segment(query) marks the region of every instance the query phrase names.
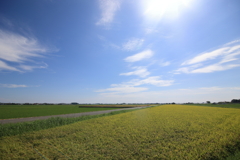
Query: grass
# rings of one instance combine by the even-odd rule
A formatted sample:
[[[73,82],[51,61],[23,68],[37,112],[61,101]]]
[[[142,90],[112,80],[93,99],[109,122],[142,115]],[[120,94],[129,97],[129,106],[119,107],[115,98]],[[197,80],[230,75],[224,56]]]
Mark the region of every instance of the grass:
[[[228,103],[226,104],[189,104],[192,105],[199,106],[214,107],[229,108],[236,108],[240,109],[240,104],[235,103],[237,104],[232,103]]]
[[[0,119],[23,118],[26,117],[49,116],[47,115],[58,115],[62,114],[79,113],[84,112],[99,111],[106,110],[117,109],[117,107],[112,107],[114,108],[109,107],[103,108],[104,107],[86,108],[79,108],[79,105],[0,105]]]
[[[137,107],[148,106],[152,106],[149,104],[96,104],[98,105],[93,104],[89,104],[85,105],[82,104],[78,106],[83,107],[88,107],[86,108],[95,107],[100,107],[109,108],[107,107],[115,108],[113,107],[120,108],[118,107],[123,108],[130,108]]]
[[[236,153],[226,158],[226,160],[240,160],[240,151],[237,151]]]
[[[92,115],[84,116],[73,118],[67,118],[55,117],[44,120],[35,120],[37,121],[18,123],[0,124],[0,137],[7,136],[17,135],[33,131],[37,131],[45,129],[52,128],[60,126],[66,125],[77,122],[101,117],[114,115],[133,111],[134,110],[123,110],[119,111],[115,111],[108,113],[96,115]]]
[[[49,129],[38,131],[25,133],[20,135],[1,137],[0,150],[0,156],[4,159],[40,159],[43,157],[50,159],[189,159],[193,160],[198,159],[223,159],[234,153],[240,148],[240,110],[233,108],[226,108],[180,105],[165,105],[161,106],[138,110],[121,114],[91,119],[71,124]]]

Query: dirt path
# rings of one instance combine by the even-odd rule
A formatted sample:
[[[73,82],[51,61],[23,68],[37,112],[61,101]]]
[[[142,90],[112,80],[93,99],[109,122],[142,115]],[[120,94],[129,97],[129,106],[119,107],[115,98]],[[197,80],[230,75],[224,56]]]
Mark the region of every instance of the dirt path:
[[[100,114],[109,113],[114,111],[118,111],[132,109],[137,109],[149,107],[147,106],[145,107],[138,107],[132,108],[116,109],[111,110],[97,111],[90,112],[74,113],[70,114],[56,115],[46,116],[32,117],[22,118],[10,119],[6,119],[0,120],[0,124],[14,123],[25,122],[38,120],[42,120],[47,119],[53,117],[60,117],[67,118],[78,117],[88,115],[96,115]]]

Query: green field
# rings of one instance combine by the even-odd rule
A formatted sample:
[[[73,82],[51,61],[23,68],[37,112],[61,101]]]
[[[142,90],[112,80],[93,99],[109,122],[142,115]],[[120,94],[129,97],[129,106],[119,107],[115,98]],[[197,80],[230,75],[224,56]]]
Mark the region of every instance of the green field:
[[[181,160],[186,159],[192,160],[199,159],[223,159],[235,153],[240,147],[240,110],[235,108],[227,108],[181,105],[163,105],[110,116],[87,120],[59,127],[33,132],[26,133],[21,135],[1,137],[0,148],[0,157],[5,160],[10,159],[102,159],[177,159]]]
[[[0,138],[4,136],[8,136],[17,135],[29,132],[52,128],[56,127],[70,124],[78,122],[101,117],[110,116],[123,113],[134,111],[133,109],[129,110],[115,110],[109,113],[100,114],[94,115],[88,115],[77,117],[70,118],[54,117],[42,120],[37,120],[28,122],[14,123],[0,124]],[[136,109],[134,110],[138,110],[140,109]]]
[[[229,108],[236,108],[240,109],[240,104],[235,103],[237,104],[232,103],[228,103],[226,104],[192,104],[190,105],[201,106],[214,107]]]
[[[15,118],[32,117],[42,116],[55,115],[65,114],[76,113],[87,112],[96,111],[109,110],[114,109],[118,109],[117,106],[111,107],[100,107],[90,108],[92,107],[79,108],[79,105],[0,105],[0,119],[8,119]]]

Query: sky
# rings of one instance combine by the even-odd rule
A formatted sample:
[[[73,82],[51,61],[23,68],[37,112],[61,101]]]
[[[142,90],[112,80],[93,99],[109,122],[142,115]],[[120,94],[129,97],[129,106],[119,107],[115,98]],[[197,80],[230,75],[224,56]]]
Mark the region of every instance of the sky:
[[[219,0],[215,1],[203,0],[73,0],[43,0],[39,1],[27,0],[0,0],[0,102],[27,103],[69,103],[73,102],[84,103],[175,103],[196,102],[200,103],[208,101],[214,102],[227,101],[240,98],[240,0]]]

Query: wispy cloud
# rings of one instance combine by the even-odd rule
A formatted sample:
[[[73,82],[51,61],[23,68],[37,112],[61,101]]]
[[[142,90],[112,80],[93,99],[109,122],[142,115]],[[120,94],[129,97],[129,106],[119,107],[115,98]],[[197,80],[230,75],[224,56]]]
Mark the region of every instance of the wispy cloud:
[[[173,85],[174,81],[175,80],[162,80],[160,76],[151,76],[153,77],[149,77],[141,80],[137,79],[132,80],[127,83],[125,83],[133,86],[137,86],[147,84],[153,85],[159,87],[169,86]]]
[[[35,68],[43,68],[43,65],[39,66],[26,64],[24,63],[36,63],[32,60],[35,58],[40,58],[44,57],[43,54],[48,52],[51,50],[50,49],[40,44],[37,39],[30,37],[23,36],[15,33],[2,30],[0,30],[0,70],[4,70],[17,71],[22,72],[32,70]],[[9,62],[11,62],[11,66],[10,64]],[[46,63],[44,66],[46,67]]]
[[[204,53],[201,54],[197,56],[192,59],[186,61],[181,64],[183,65],[189,65],[198,63],[206,61],[215,59],[220,56],[226,55],[228,50],[230,49],[227,47],[222,47],[224,48],[220,48],[210,52]]]
[[[174,82],[174,80],[162,80],[160,76],[154,76],[143,79],[134,79],[128,82],[126,82],[119,84],[112,84],[110,88],[98,90],[95,92],[103,92],[105,94],[106,92],[109,93],[113,92],[115,94],[124,94],[136,92],[140,92],[148,90],[148,88],[144,87],[140,87],[138,86],[145,85],[153,85],[159,87],[163,87],[172,85]]]
[[[239,56],[240,54],[240,40],[237,40],[230,42],[216,49],[209,52],[205,52],[200,54],[193,58],[182,63],[181,65],[184,66],[176,70],[175,71],[176,74],[185,73],[209,73],[217,71],[222,71],[234,68],[240,66]]]
[[[29,60],[28,58],[35,57],[40,57],[42,56],[38,53],[43,53],[47,52],[47,49],[40,46],[40,44],[35,39],[29,38],[13,33],[0,30],[0,49],[1,47],[0,54],[0,58],[7,61],[14,62],[23,62]]]
[[[98,92],[102,92],[107,93],[105,92],[109,93],[110,92],[116,94],[118,94],[131,93],[144,91],[149,89],[148,88],[142,87],[125,86],[124,85],[122,86],[114,86],[111,88],[104,89],[95,91]]]
[[[139,67],[133,67],[133,69],[136,69],[134,71],[125,73],[121,73],[120,75],[128,76],[135,75],[143,78],[149,75],[150,73],[147,69],[146,67],[141,66]]]
[[[134,92],[130,93],[120,94],[113,92],[104,92],[99,95],[103,98],[102,99],[106,98],[108,103],[110,98],[110,102],[114,103],[118,102],[135,103],[148,103],[146,102],[153,103],[151,102],[167,103],[174,102],[179,103],[194,102],[198,102],[200,103],[208,101],[214,102],[225,101],[230,101],[235,98],[237,99],[236,95],[240,95],[240,88],[238,87],[226,87],[224,88],[215,86],[215,87],[193,88],[189,89],[187,88],[180,89],[166,90],[154,91],[146,90],[143,92]]]
[[[139,61],[150,58],[154,55],[154,52],[153,51],[149,49],[150,50],[146,50],[136,54],[128,57],[124,59],[126,62],[134,62]]]
[[[0,70],[6,70],[15,71],[19,71],[19,72],[21,71],[16,68],[11,66],[10,66],[4,62],[0,60]]]
[[[13,84],[0,84],[0,87],[9,88],[22,88],[29,87],[27,85],[23,85]]]
[[[116,11],[120,9],[121,1],[122,0],[99,0],[99,5],[101,12],[101,16],[100,20],[95,24],[98,25],[106,25],[112,22],[114,18]]]
[[[209,73],[217,71],[222,71],[230,69],[237,67],[239,67],[240,65],[240,64],[228,64],[224,65],[220,64],[216,63],[218,64],[215,64],[204,67],[196,69],[190,71],[190,73]]]
[[[169,66],[171,63],[168,61],[162,61],[158,64],[161,66],[166,67],[164,66]]]
[[[20,65],[19,68],[20,68],[27,71],[31,71],[35,69],[43,69],[48,67],[48,65],[46,63],[42,62],[41,65],[35,66],[24,65]]]
[[[144,40],[145,39],[132,38],[130,39],[125,43],[123,45],[123,50],[129,51],[133,51],[138,49],[141,48],[142,44],[143,46]]]

